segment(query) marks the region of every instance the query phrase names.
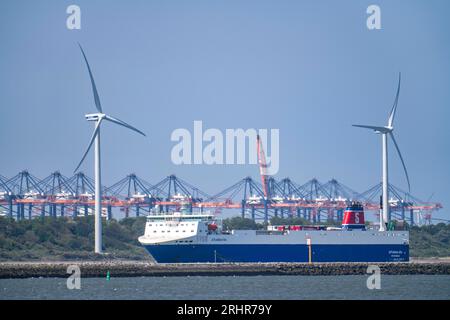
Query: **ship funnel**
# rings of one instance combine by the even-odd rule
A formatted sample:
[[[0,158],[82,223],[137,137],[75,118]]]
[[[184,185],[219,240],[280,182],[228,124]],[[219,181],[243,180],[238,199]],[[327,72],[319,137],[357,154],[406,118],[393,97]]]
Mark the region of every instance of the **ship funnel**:
[[[364,209],[361,203],[354,201],[345,209],[344,215],[342,223],[342,227],[343,229],[352,230],[356,229],[359,230],[365,230],[365,226]]]

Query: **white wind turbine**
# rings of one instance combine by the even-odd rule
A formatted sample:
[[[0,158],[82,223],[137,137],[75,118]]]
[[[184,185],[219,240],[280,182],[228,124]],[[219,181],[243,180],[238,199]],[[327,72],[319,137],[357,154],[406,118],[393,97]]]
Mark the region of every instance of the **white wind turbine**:
[[[87,148],[82,158],[74,172],[76,172],[86,157],[92,145],[95,141],[95,215],[95,253],[102,253],[102,231],[101,208],[101,201],[102,197],[101,192],[101,172],[100,149],[100,126],[103,120],[107,120],[109,121],[125,127],[145,136],[144,133],[121,120],[112,117],[103,113],[99,97],[90,66],[81,45],[79,44],[82,53],[87,66],[91,82],[95,104],[98,113],[88,114],[85,115],[87,121],[95,121],[95,128]]]
[[[385,223],[387,223],[389,218],[389,201],[388,178],[388,135],[390,136],[401,160],[406,177],[408,185],[408,189],[410,193],[410,182],[407,170],[404,161],[397,143],[394,137],[393,132],[394,129],[393,124],[398,103],[399,95],[400,91],[401,77],[401,72],[399,75],[398,87],[396,97],[388,119],[388,125],[386,126],[355,125],[352,126],[375,130],[374,131],[378,134],[381,134],[382,138],[382,214],[380,214],[380,231],[385,231]]]

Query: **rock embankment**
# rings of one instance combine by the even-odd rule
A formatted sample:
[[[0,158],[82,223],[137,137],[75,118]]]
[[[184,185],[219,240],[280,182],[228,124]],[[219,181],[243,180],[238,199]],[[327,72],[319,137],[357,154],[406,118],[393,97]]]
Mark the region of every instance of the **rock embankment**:
[[[215,264],[157,264],[149,262],[133,261],[78,261],[66,262],[0,262],[0,278],[62,277],[68,277],[67,269],[71,265],[79,266],[82,277],[105,277],[108,271],[111,277],[165,276],[224,276],[265,275],[365,275],[369,265],[377,265],[380,269],[382,274],[397,275],[425,274],[430,275],[442,274],[450,275],[450,261],[434,262],[382,263],[316,263],[312,264],[302,263],[237,263]]]

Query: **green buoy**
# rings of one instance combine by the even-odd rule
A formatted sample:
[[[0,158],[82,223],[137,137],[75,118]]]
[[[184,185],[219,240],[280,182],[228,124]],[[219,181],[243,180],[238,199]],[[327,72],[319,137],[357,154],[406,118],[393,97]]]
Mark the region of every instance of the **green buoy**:
[[[109,281],[110,279],[110,271],[109,270],[107,271],[106,280]]]

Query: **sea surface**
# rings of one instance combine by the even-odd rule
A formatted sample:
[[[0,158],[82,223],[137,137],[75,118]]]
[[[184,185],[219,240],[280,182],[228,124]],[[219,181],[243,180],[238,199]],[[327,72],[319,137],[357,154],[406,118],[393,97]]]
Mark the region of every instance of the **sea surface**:
[[[198,299],[203,300],[212,299],[345,299],[450,299],[450,275],[381,275],[381,288],[369,290],[367,286],[368,276],[357,275],[353,276],[219,276],[209,277],[203,276],[181,277],[150,277],[116,278],[112,275],[110,279],[102,278],[81,278],[81,289],[67,289],[67,278],[0,279],[0,300],[11,299],[156,299]]]

